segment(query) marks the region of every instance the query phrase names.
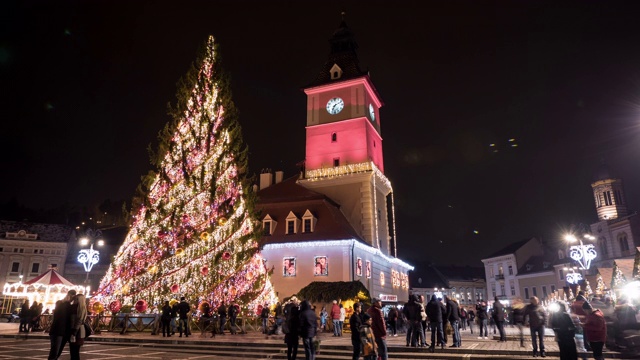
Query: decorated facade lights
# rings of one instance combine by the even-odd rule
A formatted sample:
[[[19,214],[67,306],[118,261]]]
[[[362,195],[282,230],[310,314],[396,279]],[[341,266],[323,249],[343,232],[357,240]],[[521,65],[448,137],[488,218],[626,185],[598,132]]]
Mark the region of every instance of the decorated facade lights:
[[[104,245],[104,241],[102,238],[102,234],[101,230],[88,229],[85,232],[84,236],[80,238],[80,244],[83,246],[90,245],[90,249],[80,249],[77,260],[84,266],[86,273],[85,283],[89,283],[89,274],[93,266],[99,262],[99,251],[94,249],[94,244],[100,247]]]
[[[566,234],[564,238],[568,241],[572,243],[578,241],[580,245],[572,245],[569,250],[569,257],[581,265],[581,269],[586,270],[590,268],[592,260],[593,260],[597,257],[597,253],[593,244],[584,244],[583,239],[595,241],[595,237],[590,234],[586,233],[581,237],[577,237],[573,234]]]

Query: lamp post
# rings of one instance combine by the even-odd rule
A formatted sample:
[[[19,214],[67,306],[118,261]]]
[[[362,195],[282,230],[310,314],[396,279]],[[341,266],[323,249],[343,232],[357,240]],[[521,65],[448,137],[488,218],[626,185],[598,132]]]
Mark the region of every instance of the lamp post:
[[[589,232],[584,232],[581,236],[577,236],[572,233],[565,234],[565,240],[572,243],[579,242],[579,245],[572,245],[569,250],[569,257],[581,265],[581,269],[586,270],[590,269],[591,261],[597,257],[597,253],[593,244],[584,244],[583,239],[592,241],[596,239]]]
[[[101,230],[86,229],[84,236],[80,238],[80,244],[83,246],[90,245],[90,249],[84,249],[80,250],[77,260],[82,263],[86,272],[85,284],[89,282],[89,274],[93,266],[99,262],[99,251],[94,250],[94,244],[100,247],[104,245],[104,241],[102,238],[102,234]]]

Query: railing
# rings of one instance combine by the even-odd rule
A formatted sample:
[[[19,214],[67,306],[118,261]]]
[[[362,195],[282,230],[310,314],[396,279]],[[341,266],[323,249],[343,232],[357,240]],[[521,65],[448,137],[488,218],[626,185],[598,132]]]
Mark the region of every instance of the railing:
[[[123,334],[127,332],[150,332],[154,335],[160,332],[160,314],[117,314],[115,315],[89,315],[89,321],[94,333],[100,333],[101,331],[116,332]],[[192,332],[211,332],[219,328],[218,316],[204,321],[199,318],[189,315],[189,326]],[[238,332],[257,331],[262,330],[262,319],[259,317],[249,317],[241,316],[236,319],[236,327]],[[52,314],[44,314],[40,316],[40,324],[39,328],[45,332],[49,332],[51,326]],[[228,318],[225,324],[225,329],[230,330],[231,325]],[[273,327],[275,319],[269,318],[269,327]]]
[[[495,275],[495,280],[504,280],[504,274],[497,274],[499,275]]]

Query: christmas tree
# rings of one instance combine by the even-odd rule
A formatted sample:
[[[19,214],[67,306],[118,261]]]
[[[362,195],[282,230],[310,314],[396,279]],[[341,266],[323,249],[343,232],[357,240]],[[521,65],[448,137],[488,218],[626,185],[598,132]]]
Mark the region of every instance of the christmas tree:
[[[617,289],[621,287],[623,285],[627,283],[626,278],[615,262],[614,261],[613,270],[613,275],[611,285],[611,289]]]
[[[180,296],[210,301],[214,305],[222,301],[228,303],[233,300],[250,306],[274,302],[275,296],[265,264],[258,251],[259,233],[254,208],[254,194],[249,193],[250,185],[247,176],[247,149],[243,142],[236,110],[231,99],[229,79],[221,72],[217,45],[210,36],[202,51],[184,78],[178,83],[177,104],[168,111],[173,118],[159,135],[159,149],[151,158],[157,170],[144,177],[133,211],[133,222],[126,238],[97,290],[96,299],[104,304],[113,303],[132,304],[142,300],[154,304]]]

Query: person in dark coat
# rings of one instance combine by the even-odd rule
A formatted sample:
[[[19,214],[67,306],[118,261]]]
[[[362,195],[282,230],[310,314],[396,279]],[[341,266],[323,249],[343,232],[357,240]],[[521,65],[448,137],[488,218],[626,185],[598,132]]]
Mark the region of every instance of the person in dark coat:
[[[220,325],[219,331],[220,335],[225,335],[224,332],[224,327],[226,323],[227,313],[227,309],[223,301],[219,307],[218,308],[217,312],[219,316],[219,327]]]
[[[504,328],[504,307],[497,296],[494,298],[493,311],[492,315],[495,323],[498,329],[500,336],[499,342],[506,342],[506,336]]]
[[[171,332],[170,328],[171,316],[172,310],[170,304],[169,306],[169,301],[165,301],[165,302],[162,308],[161,322],[162,330],[163,337],[167,337],[165,336],[171,337]]]
[[[70,290],[64,299],[56,302],[56,306],[54,310],[49,334],[50,340],[50,351],[48,356],[48,360],[57,360],[62,352],[66,342],[68,342],[71,335],[71,301],[76,294],[76,290]]]
[[[546,357],[544,341],[544,337],[546,321],[546,312],[539,304],[539,300],[536,296],[530,297],[530,304],[525,307],[525,319],[528,319],[532,341],[533,353],[534,358],[538,355],[538,346],[539,348],[541,357]]]
[[[518,329],[520,341],[520,347],[525,347],[524,342],[524,334],[523,330],[524,324],[524,308],[525,306],[522,300],[518,298],[513,300],[513,304],[512,306],[513,310],[512,314],[513,322]]]
[[[179,317],[179,337],[182,337],[183,330],[184,329],[185,338],[191,335],[188,322],[189,322],[189,318],[188,318],[191,308],[188,302],[187,303],[185,297],[181,297],[180,301],[177,305],[177,310]]]
[[[432,295],[431,299],[426,307],[426,311],[430,326],[431,334],[431,342],[430,351],[433,352],[435,351],[436,342],[441,345],[442,348],[444,348],[443,324],[443,314],[446,314],[446,309],[442,312],[442,305],[437,299],[436,295]],[[435,337],[437,332],[437,338]]]
[[[566,311],[566,307],[564,303],[558,301],[559,309],[551,318],[550,324],[556,335],[556,340],[558,343],[560,354],[560,360],[577,360],[578,356],[575,340],[575,330],[576,328],[574,322]]]
[[[315,349],[313,339],[315,337],[317,329],[317,320],[315,312],[312,309],[308,300],[304,300],[301,304],[299,317],[300,323],[300,336],[302,339],[305,352],[305,356],[306,360],[315,360]]]
[[[392,336],[397,336],[397,327],[398,311],[396,307],[394,306],[393,308],[392,306],[388,313],[389,325],[391,330]]]
[[[380,299],[374,298],[372,301],[372,305],[367,312],[370,317],[372,322],[371,327],[377,346],[378,350],[379,360],[387,360],[388,356],[386,338],[386,326],[383,313],[382,312],[382,304]]]
[[[487,307],[486,302],[482,301],[476,305],[476,315],[478,320],[479,330],[479,335],[478,339],[483,338],[483,329],[484,331],[484,339],[488,339],[488,320]]]
[[[236,324],[236,320],[238,312],[238,308],[235,303],[232,302],[228,309],[229,320],[230,326],[230,331],[231,335],[235,335],[237,333]]]
[[[459,315],[459,307],[457,302],[453,299],[445,295],[446,305],[446,317],[451,325],[453,329],[453,343],[450,347],[461,347],[461,339],[459,329],[460,318]]]
[[[31,317],[30,315],[30,311],[29,300],[27,299],[26,298],[21,307],[21,310],[19,314],[20,320],[19,332],[23,332],[28,333],[29,331],[29,325]]]
[[[358,360],[360,356],[362,349],[362,343],[360,334],[360,330],[363,324],[361,313],[361,308],[360,303],[355,303],[353,307],[353,313],[350,318],[349,322],[351,333],[351,339],[353,347],[353,353],[352,360]]]
[[[283,315],[285,318],[287,332],[285,332],[285,338],[284,340],[287,345],[287,360],[296,360],[299,345],[300,327],[300,310],[298,304],[297,298],[293,297],[283,310]]]

